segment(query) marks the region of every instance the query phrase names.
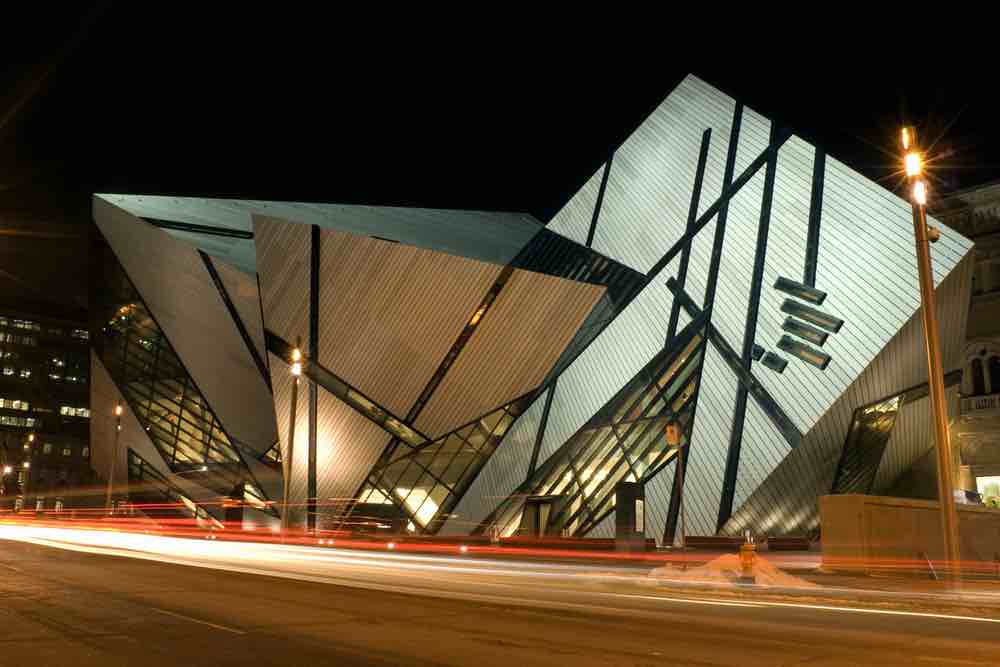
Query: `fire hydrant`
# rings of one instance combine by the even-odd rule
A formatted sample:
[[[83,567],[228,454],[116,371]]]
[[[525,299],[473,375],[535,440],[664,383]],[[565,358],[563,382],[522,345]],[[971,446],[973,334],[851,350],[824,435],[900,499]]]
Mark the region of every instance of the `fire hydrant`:
[[[756,555],[756,546],[752,538],[747,534],[746,541],[740,547],[739,553],[741,570],[740,583],[749,584],[755,583],[754,566]]]

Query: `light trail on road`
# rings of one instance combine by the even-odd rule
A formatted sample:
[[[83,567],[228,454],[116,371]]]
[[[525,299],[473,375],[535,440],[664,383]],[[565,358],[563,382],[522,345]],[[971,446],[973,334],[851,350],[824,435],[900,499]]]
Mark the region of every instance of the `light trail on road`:
[[[677,582],[649,577],[647,571],[616,564],[557,563],[461,556],[410,554],[393,551],[360,551],[342,548],[184,538],[104,529],[100,530],[0,523],[0,538],[81,552],[131,558],[203,568],[292,579],[380,591],[529,606],[602,609],[614,613],[656,613],[681,606],[704,605],[753,609],[756,614],[769,609],[795,608],[830,614],[875,614],[961,622],[1000,623],[1000,617],[841,605],[815,601],[787,602],[746,597],[746,589],[709,582]],[[678,587],[688,586],[691,596],[677,596]],[[710,585],[714,588],[695,590],[690,584]]]

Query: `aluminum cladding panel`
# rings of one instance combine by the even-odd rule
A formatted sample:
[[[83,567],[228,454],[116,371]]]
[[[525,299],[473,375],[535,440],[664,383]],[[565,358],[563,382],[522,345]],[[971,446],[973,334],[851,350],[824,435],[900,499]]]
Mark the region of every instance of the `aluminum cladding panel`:
[[[525,481],[536,436],[540,424],[546,396],[544,391],[513,425],[457,505],[439,533],[443,535],[461,535],[470,533],[505,499]]]
[[[523,270],[515,270],[415,423],[416,427],[431,437],[436,437],[471,421],[529,392],[540,384],[604,292],[603,287]]]
[[[722,529],[725,534],[740,535],[746,528],[762,534],[804,533],[818,526],[818,497],[830,492],[835,472],[855,408],[889,396],[926,381],[927,374],[920,316],[916,312],[906,324],[806,435],[801,445],[789,453],[767,478],[749,497]],[[970,252],[938,287],[938,317],[941,325],[942,359],[946,370],[961,366],[964,341],[965,317],[971,285],[973,257]],[[923,452],[920,437],[900,448],[896,442],[893,454],[886,453],[893,467],[906,469]],[[879,472],[876,479],[885,480]]]
[[[327,521],[340,516],[380,456],[388,440],[386,432],[331,394],[319,387],[317,399],[317,497],[318,511]]]
[[[296,407],[294,437],[294,448],[289,488],[289,526],[304,528],[306,518],[305,507],[307,495],[308,449],[309,435],[309,407],[307,383],[303,380],[299,386]],[[269,360],[281,453],[283,461],[288,461],[290,416],[291,418],[292,377],[289,367],[285,361],[270,353]],[[284,512],[286,508],[279,507],[279,512]]]
[[[261,358],[266,359],[266,351],[263,328],[260,298],[256,276],[249,276],[238,269],[220,260],[213,260],[213,264],[239,317],[247,331]]]
[[[123,405],[118,454],[115,465],[113,485],[116,493],[127,491],[127,450],[132,449],[163,475],[170,476],[171,472],[134,414],[103,364],[92,349],[90,355],[90,432],[91,466],[101,479],[107,482],[114,445],[116,421],[113,415],[115,406]]]
[[[323,228],[364,236],[376,236],[418,247],[503,265],[509,262],[542,226],[528,214],[520,213],[289,202],[138,195],[106,195],[101,196],[137,216],[177,222],[246,231],[253,230],[251,218],[256,216],[282,219],[306,226],[315,224]],[[226,239],[202,234],[192,235],[171,230],[172,234],[195,240],[206,252],[215,253],[251,274],[255,270],[252,253],[253,241]]]
[[[319,362],[400,417],[407,414],[500,273],[500,266],[372,238],[324,230],[320,238],[321,248],[319,302]]]
[[[574,196],[553,218],[547,225],[549,229],[582,245],[586,244],[588,233],[605,167],[603,163],[578,192]]]
[[[210,275],[196,249],[95,196],[93,200],[94,219],[155,319],[228,434],[261,454],[276,441],[273,405],[268,387]]]
[[[309,307],[311,228],[306,225],[294,224],[275,218],[255,217],[254,223],[257,263],[264,317],[264,326],[294,345],[299,339],[303,350],[309,350]]]

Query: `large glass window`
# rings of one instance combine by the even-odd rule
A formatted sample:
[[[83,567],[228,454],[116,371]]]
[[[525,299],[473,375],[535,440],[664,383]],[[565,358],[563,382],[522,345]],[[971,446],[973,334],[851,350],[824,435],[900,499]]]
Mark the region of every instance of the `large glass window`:
[[[414,447],[400,441],[394,449],[386,452],[374,469],[357,499],[359,504],[396,504],[421,531],[435,532],[465,492],[477,473],[489,458],[514,421],[530,404],[533,394],[520,398],[436,440]],[[364,509],[355,507],[355,517]]]
[[[546,523],[547,533],[583,536],[614,510],[614,489],[620,481],[646,482],[675,457],[678,450],[668,443],[664,432],[670,423],[680,425],[682,446],[687,441],[697,383],[697,372],[705,347],[704,335],[690,326],[678,336],[676,344],[658,354],[494,512],[480,530],[492,529],[499,535],[511,535],[519,528],[526,499],[530,497],[546,497],[552,508]]]
[[[146,429],[151,439],[172,469],[184,469],[203,463],[238,463],[240,457],[222,426],[184,368],[182,362],[160,329],[110,250],[107,246],[101,258],[105,261],[92,302],[95,315],[99,318],[93,328],[101,333],[94,339],[94,347],[137,417]]]

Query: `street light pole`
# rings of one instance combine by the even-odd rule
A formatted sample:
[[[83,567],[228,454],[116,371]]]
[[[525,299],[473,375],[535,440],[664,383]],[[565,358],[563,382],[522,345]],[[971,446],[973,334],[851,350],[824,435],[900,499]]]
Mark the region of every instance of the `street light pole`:
[[[35,439],[35,435],[32,433],[27,436],[27,447],[28,459],[22,463],[22,469],[24,473],[24,482],[21,491],[24,504],[27,506],[31,472],[30,467],[30,460],[33,453],[33,443]]]
[[[928,369],[928,380],[937,457],[937,480],[945,554],[948,568],[957,579],[961,571],[959,530],[957,511],[955,507],[952,453],[945,396],[934,286],[929,244],[937,241],[940,236],[939,230],[928,226],[926,219],[927,186],[921,176],[923,159],[918,149],[915,130],[911,127],[904,127],[901,134],[902,146],[906,152],[904,162],[910,192],[921,300],[921,309]]]
[[[300,339],[297,339],[296,347],[291,354],[291,364],[290,368],[293,379],[291,394],[291,399],[287,450],[283,459],[284,478],[283,491],[283,501],[281,519],[281,528],[282,540],[287,536],[289,525],[289,514],[290,488],[294,448],[295,431],[299,381],[302,369],[302,356],[300,348]]]
[[[121,404],[117,404],[114,409],[114,414],[116,419],[114,439],[113,447],[110,459],[106,498],[106,510],[108,514],[112,514],[112,505],[113,483],[116,460],[118,455],[119,445],[119,437],[121,429],[121,417],[123,409]]]

